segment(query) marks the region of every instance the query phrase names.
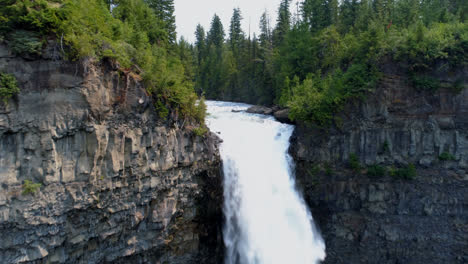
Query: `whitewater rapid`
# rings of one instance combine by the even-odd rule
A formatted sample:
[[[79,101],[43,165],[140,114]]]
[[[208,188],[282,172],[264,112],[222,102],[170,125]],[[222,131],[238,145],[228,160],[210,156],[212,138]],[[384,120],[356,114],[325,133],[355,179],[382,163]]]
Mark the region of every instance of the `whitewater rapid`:
[[[209,115],[207,121],[208,126],[213,132],[218,133],[223,142],[220,148],[224,173],[224,212],[226,219],[223,233],[226,250],[225,264],[313,264],[318,263],[325,258],[325,244],[315,227],[312,216],[307,207],[302,197],[296,190],[293,174],[294,164],[287,152],[294,127],[275,121],[273,117],[239,112],[247,109],[250,105],[234,103],[207,101]]]

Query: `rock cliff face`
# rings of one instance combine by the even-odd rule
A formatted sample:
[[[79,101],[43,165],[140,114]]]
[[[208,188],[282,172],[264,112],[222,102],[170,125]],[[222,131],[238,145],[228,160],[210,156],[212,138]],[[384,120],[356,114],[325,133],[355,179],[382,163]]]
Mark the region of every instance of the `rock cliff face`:
[[[3,263],[219,263],[222,258],[221,226],[222,222],[222,187],[220,175],[220,162],[216,137],[211,134],[201,138],[174,123],[170,124],[158,120],[150,99],[136,76],[121,72],[112,63],[68,62],[55,57],[52,44],[50,50],[45,51],[40,59],[28,60],[12,56],[4,46],[0,46],[0,71],[11,73],[17,77],[22,92],[7,104],[0,103],[0,235],[0,258]],[[24,180],[42,184],[41,188],[32,194],[22,194]]]
[[[297,176],[300,188],[304,189],[305,197],[318,221],[327,244],[327,263],[468,263],[468,108],[467,69],[459,69],[458,73],[437,76],[444,86],[450,87],[457,81],[466,88],[457,94],[447,87],[434,92],[418,92],[398,67],[386,67],[380,85],[374,94],[369,96],[366,101],[348,105],[338,119],[338,126],[326,131],[311,128],[299,124],[294,136],[291,151],[297,163]],[[389,176],[374,178],[367,175],[365,167],[372,164],[383,166],[405,166],[410,163],[416,164],[418,176],[413,180],[395,179]],[[346,167],[351,153],[356,153],[364,169],[355,173]],[[448,154],[451,160],[443,161],[439,157]]]

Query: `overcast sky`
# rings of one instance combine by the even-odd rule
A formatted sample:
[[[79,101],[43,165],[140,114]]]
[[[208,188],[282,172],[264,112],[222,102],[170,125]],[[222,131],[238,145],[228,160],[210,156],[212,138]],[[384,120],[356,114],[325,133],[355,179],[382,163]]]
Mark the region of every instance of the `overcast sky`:
[[[208,31],[210,27],[210,23],[215,12],[221,19],[227,36],[231,17],[233,12],[233,8],[240,7],[243,18],[243,29],[248,35],[249,27],[249,20],[252,35],[259,32],[259,21],[262,14],[266,9],[269,13],[271,18],[272,26],[276,24],[276,15],[279,4],[282,0],[175,0],[175,12],[176,16],[178,39],[181,36],[193,43],[196,26],[199,23]],[[294,13],[296,9],[296,1],[292,1],[291,10]]]

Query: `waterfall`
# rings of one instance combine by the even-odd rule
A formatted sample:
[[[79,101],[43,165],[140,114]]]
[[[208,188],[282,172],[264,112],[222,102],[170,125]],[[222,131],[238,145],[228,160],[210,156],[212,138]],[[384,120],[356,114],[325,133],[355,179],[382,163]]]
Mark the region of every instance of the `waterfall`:
[[[295,188],[293,173],[294,162],[287,153],[289,142],[294,126],[279,123],[272,117],[242,112],[237,112],[248,109],[249,105],[224,102],[217,102],[211,101],[207,103],[209,115],[207,123],[212,131],[218,133],[223,142],[220,148],[224,173],[224,212],[226,220],[223,233],[226,250],[225,264],[313,264],[318,263],[325,258],[325,244],[314,226],[313,219],[302,197]]]

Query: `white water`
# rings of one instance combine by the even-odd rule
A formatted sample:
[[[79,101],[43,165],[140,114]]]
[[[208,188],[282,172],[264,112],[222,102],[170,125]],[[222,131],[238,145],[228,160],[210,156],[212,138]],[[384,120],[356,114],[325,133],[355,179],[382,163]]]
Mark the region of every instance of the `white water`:
[[[233,113],[232,110],[246,110],[250,105],[221,102],[211,102],[207,102],[209,115],[207,122],[210,129],[214,132],[218,132],[223,141],[221,145],[221,154],[223,161],[224,179],[224,210],[226,221],[223,234],[226,247],[225,264],[313,264],[318,263],[325,258],[325,245],[320,235],[316,230],[312,217],[302,197],[297,193],[292,175],[293,167],[293,162],[287,151],[289,144],[289,139],[295,127],[277,122],[272,117],[243,113]]]

